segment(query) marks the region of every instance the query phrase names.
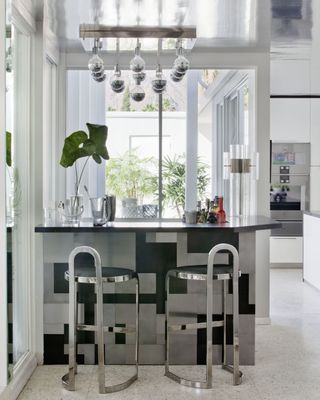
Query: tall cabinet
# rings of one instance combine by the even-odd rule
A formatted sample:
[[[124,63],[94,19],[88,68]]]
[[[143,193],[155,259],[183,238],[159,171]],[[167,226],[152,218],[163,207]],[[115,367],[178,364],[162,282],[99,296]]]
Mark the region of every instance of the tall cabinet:
[[[271,60],[271,88],[270,111],[270,138],[273,143],[311,143],[311,188],[310,209],[316,208],[320,209],[320,185],[314,183],[320,180],[320,99],[310,97],[310,60],[306,59],[294,60]],[[270,236],[270,260],[271,266],[288,267],[302,267],[303,259],[303,238],[298,236],[280,236],[282,237]]]

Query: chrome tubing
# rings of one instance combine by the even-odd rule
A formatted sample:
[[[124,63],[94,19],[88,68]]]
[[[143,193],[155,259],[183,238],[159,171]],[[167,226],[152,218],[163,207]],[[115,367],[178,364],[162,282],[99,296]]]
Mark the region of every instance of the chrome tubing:
[[[180,325],[169,325],[169,318],[170,314],[169,303],[169,298],[170,270],[167,274],[166,279],[166,325],[165,358],[165,376],[182,385],[194,388],[208,389],[212,387],[212,327],[224,326],[223,341],[223,355],[222,368],[233,373],[233,384],[238,385],[241,383],[242,373],[239,369],[239,289],[239,284],[238,282],[240,274],[239,269],[239,254],[235,247],[229,244],[222,243],[215,246],[210,250],[208,257],[206,284],[207,303],[206,304],[206,323],[201,323]],[[170,371],[169,353],[170,343],[170,332],[183,330],[204,328],[205,326],[207,331],[206,356],[206,381],[195,381],[185,379]],[[227,344],[226,337],[227,315],[227,289],[228,279],[223,280],[222,304],[223,321],[212,321],[213,305],[213,272],[214,260],[217,253],[222,250],[231,252],[233,256],[233,271],[232,275],[233,295],[233,366],[227,365]],[[187,279],[194,280],[199,280],[199,278],[190,274]]]
[[[64,388],[70,391],[75,391],[75,374],[77,373],[76,354],[77,337],[76,336],[78,330],[96,331],[98,344],[98,371],[99,393],[101,394],[117,392],[130,386],[138,377],[139,332],[139,279],[137,274],[132,278],[136,280],[136,309],[135,328],[130,327],[126,328],[108,327],[104,326],[103,317],[103,284],[101,260],[98,252],[94,249],[88,246],[81,246],[76,248],[70,253],[69,260],[69,272],[68,276],[69,284],[69,372],[62,377],[62,383]],[[115,385],[105,386],[105,365],[104,342],[104,331],[116,332],[120,331],[127,333],[135,333],[136,337],[135,344],[135,374],[124,382]],[[80,253],[88,253],[92,255],[94,259],[96,274],[96,279],[90,283],[95,283],[97,298],[96,325],[92,325],[78,324],[77,284],[75,277],[74,262],[75,256]],[[123,282],[129,280],[128,278],[121,280],[119,278],[118,282]],[[117,279],[112,281],[117,283]]]

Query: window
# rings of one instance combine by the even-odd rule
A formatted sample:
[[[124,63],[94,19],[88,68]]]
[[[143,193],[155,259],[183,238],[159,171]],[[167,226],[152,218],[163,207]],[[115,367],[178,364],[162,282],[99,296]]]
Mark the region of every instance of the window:
[[[238,195],[239,189],[232,186],[237,186],[239,179],[242,179],[242,183],[246,187],[242,190],[249,196],[251,196],[251,205],[255,203],[253,189],[255,185],[250,180],[247,176],[235,176],[231,179],[223,180],[223,172],[224,168],[223,161],[223,152],[230,152],[230,145],[244,145],[249,146],[249,153],[255,151],[255,145],[253,124],[251,121],[252,127],[250,130],[250,120],[249,116],[250,106],[253,108],[253,97],[249,89],[253,76],[251,72],[242,72],[234,75],[231,79],[230,85],[225,87],[215,103],[215,112],[217,117],[216,124],[216,151],[217,185],[218,193],[223,194],[228,201],[225,207],[228,213],[238,215],[237,207],[239,207],[238,201],[239,201]],[[253,210],[246,210],[246,215],[249,215],[252,211]]]
[[[113,92],[109,84],[110,72],[104,83],[97,83],[92,80],[88,71],[68,71],[67,128],[68,134],[76,130],[85,129],[85,122],[104,124],[108,126],[107,148],[111,159],[99,166],[90,161],[82,183],[88,187],[91,197],[101,196],[105,193],[116,195],[117,201],[116,218],[178,219],[182,217],[185,208],[196,209],[197,201],[212,198],[216,195],[229,196],[229,186],[223,179],[223,152],[232,143],[249,142],[249,128],[248,107],[249,91],[246,82],[247,72],[213,70],[191,70],[181,83],[173,83],[170,78],[170,70],[164,71],[167,81],[167,88],[162,97],[153,92],[151,84],[155,71],[147,71],[146,81],[142,83],[146,96],[142,102],[134,102],[129,95],[133,84],[130,70],[121,71],[126,81],[126,88],[123,93],[117,94]],[[73,194],[73,181],[72,171],[67,172],[67,194]],[[80,189],[84,196],[85,216],[90,216],[90,204],[84,191]]]
[[[142,85],[146,93],[145,99],[141,102],[134,102],[130,97],[130,83],[122,94],[114,94],[107,82],[106,87],[106,121],[109,131],[107,145],[110,156],[110,160],[106,164],[106,191],[111,194],[115,194],[117,198],[117,218],[181,218],[183,211],[185,186],[186,106],[186,80],[176,85],[170,79],[170,71],[163,71],[167,79],[167,90],[161,97],[152,91],[151,83],[154,71],[147,71],[146,83]],[[122,71],[127,83],[131,78],[131,71]]]

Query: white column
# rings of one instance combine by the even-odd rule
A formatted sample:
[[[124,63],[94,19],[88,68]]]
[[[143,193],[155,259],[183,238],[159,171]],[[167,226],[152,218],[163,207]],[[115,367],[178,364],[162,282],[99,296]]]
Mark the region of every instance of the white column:
[[[270,63],[269,54],[260,55],[264,58],[256,72],[256,106],[257,148],[260,160],[259,179],[257,183],[257,199],[256,203],[257,215],[270,216],[269,189],[270,135],[270,115],[269,111],[270,105],[270,101],[269,97],[270,89],[269,85],[270,79]],[[269,248],[269,241],[270,231],[257,231],[256,236],[256,312],[257,322],[266,323],[270,322],[270,271]]]
[[[6,185],[5,180],[6,176],[5,137],[4,133],[6,128],[5,125],[5,118],[0,118],[0,132],[2,133],[0,136],[0,326],[2,327],[0,330],[0,393],[7,383],[8,368],[7,361],[7,289],[7,275],[6,254],[7,250],[6,235]],[[6,91],[5,86],[5,48],[6,26],[5,0],[0,1],[0,57],[0,115],[5,117],[5,95]]]
[[[197,203],[197,168],[198,146],[198,82],[199,70],[190,70],[187,74],[187,104],[186,127],[186,171],[185,194],[186,199],[185,210],[195,210]]]

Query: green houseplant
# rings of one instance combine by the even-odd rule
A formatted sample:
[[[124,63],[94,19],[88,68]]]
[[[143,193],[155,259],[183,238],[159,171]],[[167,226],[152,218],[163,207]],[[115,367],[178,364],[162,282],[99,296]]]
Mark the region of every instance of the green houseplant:
[[[60,165],[65,168],[75,166],[76,181],[75,184],[75,195],[78,196],[82,177],[86,166],[91,157],[96,163],[101,164],[103,159],[108,160],[109,157],[106,145],[108,130],[107,126],[87,123],[87,127],[89,132],[89,135],[82,130],[71,133],[65,140],[60,161]],[[79,174],[78,171],[76,161],[81,158],[86,158],[86,159]]]
[[[185,189],[186,167],[185,154],[181,155],[175,155],[173,158],[169,157],[164,157],[163,166],[163,190],[164,204],[175,208],[180,218],[181,218],[185,207]],[[210,178],[207,173],[208,166],[198,160],[197,173],[197,185],[198,195],[201,199],[204,195]]]
[[[151,157],[139,157],[136,149],[126,152],[121,156],[110,160],[106,168],[106,183],[108,190],[114,194],[120,199],[122,199],[124,208],[129,204],[133,210],[131,216],[136,216],[134,210],[137,210],[137,204],[142,203],[145,196],[156,193],[157,187],[157,177],[151,172],[155,164],[155,160]],[[124,216],[130,216],[126,215],[124,210]]]

